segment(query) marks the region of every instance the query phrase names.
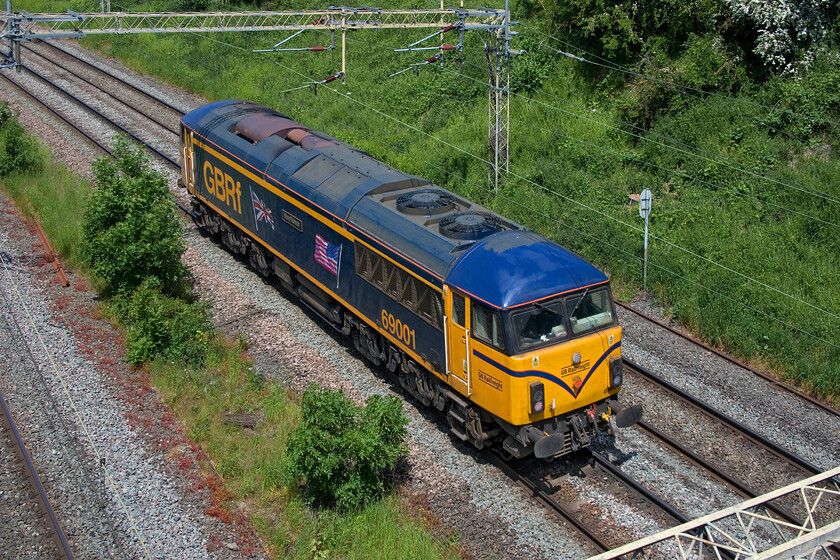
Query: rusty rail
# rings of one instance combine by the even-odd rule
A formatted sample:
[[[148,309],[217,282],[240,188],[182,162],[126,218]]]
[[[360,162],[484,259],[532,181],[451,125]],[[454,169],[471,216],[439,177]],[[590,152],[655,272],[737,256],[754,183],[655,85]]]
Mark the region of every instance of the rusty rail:
[[[65,287],[69,286],[69,281],[55,252],[52,248],[37,218],[33,217],[33,220],[37,235],[41,243],[44,248],[47,261],[51,263],[56,273],[57,278],[60,284]]]

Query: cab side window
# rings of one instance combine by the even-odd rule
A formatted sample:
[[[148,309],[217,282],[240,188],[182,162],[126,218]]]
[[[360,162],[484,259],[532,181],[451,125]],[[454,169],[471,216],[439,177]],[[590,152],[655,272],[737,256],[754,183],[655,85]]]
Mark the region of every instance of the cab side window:
[[[455,324],[464,327],[465,325],[465,297],[457,292],[453,292],[452,297],[452,319]]]
[[[505,349],[504,340],[504,332],[502,326],[502,322],[500,313],[480,303],[473,301],[471,305],[472,313],[472,333],[475,338],[492,346],[502,351]]]

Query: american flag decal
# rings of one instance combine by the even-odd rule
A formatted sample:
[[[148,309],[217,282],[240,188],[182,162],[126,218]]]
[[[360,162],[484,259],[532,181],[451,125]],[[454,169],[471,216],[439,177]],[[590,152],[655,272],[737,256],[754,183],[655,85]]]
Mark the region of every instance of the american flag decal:
[[[258,198],[256,194],[251,190],[255,219],[256,222],[264,221],[270,225],[273,230],[274,228],[274,221],[272,215],[272,211]]]
[[[319,235],[315,235],[315,260],[330,271],[334,275],[338,276],[340,250],[340,246],[328,242]]]

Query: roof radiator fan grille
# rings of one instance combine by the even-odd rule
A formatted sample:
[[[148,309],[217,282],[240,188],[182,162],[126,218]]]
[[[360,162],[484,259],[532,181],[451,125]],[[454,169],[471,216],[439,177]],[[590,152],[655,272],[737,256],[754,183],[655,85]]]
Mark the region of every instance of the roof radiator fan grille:
[[[502,230],[502,223],[499,217],[489,213],[472,211],[464,211],[444,216],[439,222],[439,228],[441,233],[448,237],[456,239],[479,239]]]
[[[444,191],[435,189],[422,189],[400,195],[397,199],[396,204],[397,208],[402,212],[410,214],[437,214],[453,210],[455,207],[455,200],[453,195]]]

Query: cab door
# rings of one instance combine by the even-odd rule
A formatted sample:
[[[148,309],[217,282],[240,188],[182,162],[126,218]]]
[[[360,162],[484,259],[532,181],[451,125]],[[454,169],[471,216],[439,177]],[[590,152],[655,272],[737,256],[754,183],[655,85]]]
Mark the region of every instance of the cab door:
[[[469,344],[470,336],[470,303],[467,297],[455,290],[445,287],[445,325],[446,331],[445,335],[447,344],[447,374],[453,378],[451,383],[457,390],[459,382],[463,385],[468,397],[471,392],[470,365],[470,352]]]
[[[192,131],[182,126],[182,144],[181,148],[182,164],[182,180],[184,185],[191,194],[195,194],[195,163],[193,147],[193,135]]]

